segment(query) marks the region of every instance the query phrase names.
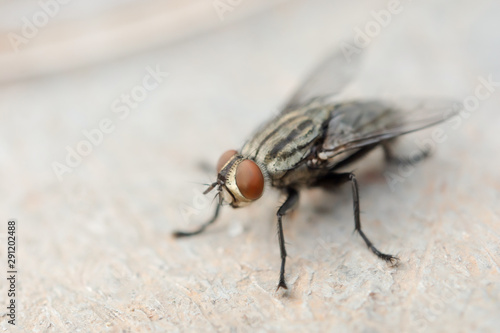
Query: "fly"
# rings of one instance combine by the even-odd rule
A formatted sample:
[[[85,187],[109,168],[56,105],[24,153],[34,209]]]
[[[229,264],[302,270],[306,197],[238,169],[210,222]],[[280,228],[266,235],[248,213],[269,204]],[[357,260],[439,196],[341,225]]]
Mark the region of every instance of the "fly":
[[[218,198],[218,203],[213,217],[194,231],[176,231],[174,237],[183,237],[199,234],[209,225],[216,221],[223,203],[228,203],[234,208],[243,207],[259,199],[268,185],[285,192],[287,198],[277,211],[277,224],[281,263],[278,287],[286,289],[285,272],[286,252],[282,221],[285,215],[290,212],[299,200],[299,190],[304,188],[337,186],[350,182],[352,189],[355,231],[360,235],[370,250],[380,258],[394,265],[400,260],[395,256],[379,251],[365,234],[361,227],[358,183],[354,172],[343,172],[339,170],[357,161],[377,147],[382,147],[387,161],[402,164],[415,162],[428,156],[429,151],[423,151],[412,159],[400,157],[393,154],[391,147],[397,137],[439,124],[455,115],[458,111],[450,101],[416,101],[410,106],[382,100],[358,100],[342,102],[330,102],[329,98],[337,93],[352,76],[351,67],[345,65],[342,55],[336,54],[319,66],[298,90],[279,114],[265,124],[238,150],[229,150],[222,155],[217,164],[217,179],[207,189],[204,194],[216,189]]]

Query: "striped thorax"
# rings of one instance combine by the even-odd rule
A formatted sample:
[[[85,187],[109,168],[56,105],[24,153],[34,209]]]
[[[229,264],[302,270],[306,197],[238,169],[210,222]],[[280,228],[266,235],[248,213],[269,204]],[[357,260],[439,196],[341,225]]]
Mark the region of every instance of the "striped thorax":
[[[321,138],[331,114],[331,108],[327,107],[317,107],[313,105],[308,106],[292,111],[273,119],[262,127],[243,147],[241,151],[242,155],[254,161],[265,168],[268,173],[273,186],[288,181],[282,178],[295,177],[295,172],[301,172],[300,165],[305,162],[304,157],[310,153],[311,149],[317,142]]]

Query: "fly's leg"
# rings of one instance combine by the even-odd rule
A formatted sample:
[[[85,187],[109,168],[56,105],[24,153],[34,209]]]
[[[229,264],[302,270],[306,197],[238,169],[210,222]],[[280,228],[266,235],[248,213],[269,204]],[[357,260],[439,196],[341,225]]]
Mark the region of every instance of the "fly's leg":
[[[415,153],[408,156],[397,156],[393,151],[389,143],[385,143],[387,144],[383,144],[383,148],[386,161],[391,164],[399,165],[404,166],[412,166],[425,159],[431,155],[431,149],[420,150],[415,152]]]
[[[287,195],[287,199],[279,209],[277,213],[278,225],[277,224],[281,259],[281,266],[279,279],[279,283],[277,289],[281,288],[288,289],[286,284],[284,275],[285,273],[285,266],[287,253],[286,252],[284,236],[282,222],[282,217],[288,213],[296,204],[299,198],[299,193],[295,189],[289,188]]]
[[[396,264],[399,260],[397,257],[387,254],[380,252],[373,244],[364,233],[361,228],[360,215],[360,208],[359,195],[358,184],[354,174],[352,173],[342,173],[333,175],[339,182],[345,182],[350,181],[352,185],[353,201],[353,205],[355,225],[355,231],[357,231],[363,239],[370,250],[380,258],[392,264]]]
[[[196,235],[204,231],[208,226],[214,222],[215,222],[218,217],[220,210],[221,204],[219,203],[216,208],[214,216],[208,221],[203,224],[196,230],[189,232],[179,231],[173,232],[173,236],[177,238],[191,236]]]

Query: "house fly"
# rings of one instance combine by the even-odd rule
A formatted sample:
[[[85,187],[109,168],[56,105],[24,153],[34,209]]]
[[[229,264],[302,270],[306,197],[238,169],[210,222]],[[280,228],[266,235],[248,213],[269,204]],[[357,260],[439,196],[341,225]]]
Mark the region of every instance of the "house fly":
[[[277,289],[286,288],[285,273],[286,252],[282,221],[283,217],[292,210],[299,199],[299,190],[304,188],[337,186],[350,182],[352,190],[355,231],[360,235],[370,250],[381,259],[394,264],[398,262],[398,257],[379,251],[365,234],[361,227],[358,183],[354,172],[340,172],[341,168],[347,167],[378,147],[382,147],[387,161],[406,164],[411,159],[394,155],[391,146],[397,137],[438,124],[450,118],[457,113],[456,104],[445,101],[415,101],[411,106],[383,100],[359,100],[332,102],[331,97],[337,94],[353,75],[353,65],[348,66],[341,54],[334,54],[317,68],[297,91],[279,114],[266,123],[238,150],[228,150],[217,160],[217,180],[208,186],[204,194],[216,189],[218,201],[214,216],[195,231],[174,231],[175,238],[199,234],[209,225],[216,221],[223,203],[227,203],[234,208],[243,207],[259,199],[268,185],[286,193],[286,199],[276,212],[281,264]],[[422,151],[418,156],[412,156],[411,164],[428,156],[429,151]]]

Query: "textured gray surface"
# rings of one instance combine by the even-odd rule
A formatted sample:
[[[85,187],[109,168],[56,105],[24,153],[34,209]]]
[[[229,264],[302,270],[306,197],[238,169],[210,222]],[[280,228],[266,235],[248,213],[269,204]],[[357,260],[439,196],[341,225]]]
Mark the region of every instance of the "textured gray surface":
[[[0,208],[3,221],[12,216],[19,220],[19,328],[28,331],[244,331],[361,331],[365,332],[412,331],[495,331],[500,326],[500,176],[498,170],[500,92],[496,91],[453,127],[444,127],[446,138],[432,158],[420,165],[392,191],[379,171],[360,172],[364,229],[381,250],[400,255],[401,265],[397,268],[390,267],[370,253],[353,229],[351,196],[348,185],[331,194],[316,190],[303,192],[299,209],[284,222],[289,255],[287,266],[288,292],[275,292],[280,264],[275,227],[275,211],[280,199],[272,190],[247,209],[223,211],[220,221],[204,234],[192,239],[173,240],[169,233],[176,228],[193,228],[211,214],[211,209],[197,195],[215,175],[205,173],[199,165],[206,162],[214,164],[223,151],[240,146],[257,125],[276,112],[311,67],[342,40],[352,43],[353,28],[371,21],[370,11],[387,8],[385,1],[369,1],[353,4],[327,1],[295,2],[187,41],[110,63],[44,78],[2,85],[0,92],[0,165],[2,178]],[[498,23],[499,5],[493,1],[402,1],[404,8],[374,39],[367,50],[362,72],[345,94],[352,96],[442,96],[463,99],[474,94],[480,76],[500,81]],[[104,117],[112,120],[115,126],[80,164],[59,181],[51,168],[53,161],[64,162],[67,146],[74,148],[84,137],[81,131],[94,129]],[[122,120],[112,109],[113,101],[142,82],[147,67],[159,66],[170,75]],[[11,330],[2,313],[0,328]],[[2,282],[0,299],[5,300],[6,288]],[[5,245],[0,250],[4,271]]]

